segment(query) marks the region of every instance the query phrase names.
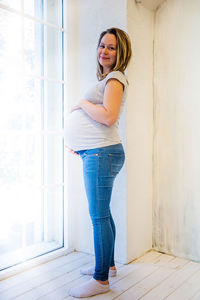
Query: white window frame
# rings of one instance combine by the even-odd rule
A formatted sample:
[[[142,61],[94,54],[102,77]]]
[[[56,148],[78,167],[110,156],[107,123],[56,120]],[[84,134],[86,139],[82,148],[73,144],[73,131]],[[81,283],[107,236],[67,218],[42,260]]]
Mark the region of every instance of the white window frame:
[[[0,7],[9,12],[15,13],[16,15],[27,18],[32,21],[37,22],[41,24],[49,26],[50,28],[54,28],[62,32],[63,60],[63,71],[62,80],[58,80],[50,77],[44,76],[40,76],[36,74],[26,74],[26,76],[34,79],[38,79],[44,82],[45,81],[58,83],[63,85],[63,105],[65,107],[66,105],[66,94],[64,91],[67,87],[66,74],[66,58],[65,60],[66,52],[66,43],[67,45],[66,38],[66,18],[67,14],[66,11],[67,7],[66,2],[68,0],[61,0],[63,4],[62,28],[49,22],[35,17],[26,13],[17,10],[2,3],[0,3]],[[0,274],[0,280],[8,276],[13,275],[29,268],[36,265],[68,253],[69,253],[75,249],[69,247],[68,236],[68,222],[66,221],[68,218],[68,208],[66,196],[68,194],[65,192],[63,193],[64,197],[64,209],[63,213],[64,217],[64,244],[62,248],[53,251],[20,264],[1,271]],[[43,137],[47,134],[55,134],[64,136],[63,130],[59,131],[58,130],[54,131],[42,131]],[[63,184],[61,185],[63,189],[68,185],[66,184],[64,172],[63,173]],[[63,139],[63,157],[64,169],[65,164],[64,141]],[[63,129],[64,127],[64,114],[63,116]],[[63,113],[66,111],[64,107]],[[26,134],[26,132],[23,133]]]

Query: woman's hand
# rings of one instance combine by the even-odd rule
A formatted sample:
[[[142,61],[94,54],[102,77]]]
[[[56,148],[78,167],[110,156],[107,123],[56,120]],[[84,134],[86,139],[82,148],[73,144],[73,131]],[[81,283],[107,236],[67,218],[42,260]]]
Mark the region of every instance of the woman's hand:
[[[81,109],[81,101],[79,101],[79,103],[73,106],[71,110],[71,112],[75,111],[76,110]]]
[[[79,156],[79,154],[73,150],[69,148],[69,147],[65,145],[65,148],[71,153],[77,156]]]
[[[86,113],[94,120],[107,126],[111,126],[112,125],[117,121],[120,111],[121,104],[123,96],[123,84],[117,80],[113,78],[108,80],[105,88],[103,101],[103,105],[98,105],[91,102],[83,99],[78,102],[78,104],[73,107],[72,110],[73,111],[77,109],[81,109]]]

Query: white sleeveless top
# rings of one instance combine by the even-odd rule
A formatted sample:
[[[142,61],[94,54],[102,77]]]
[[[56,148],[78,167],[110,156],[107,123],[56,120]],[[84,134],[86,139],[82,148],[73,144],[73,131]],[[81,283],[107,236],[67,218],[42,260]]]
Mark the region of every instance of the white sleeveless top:
[[[109,126],[105,125],[94,120],[81,109],[72,112],[68,115],[65,124],[65,145],[74,150],[75,151],[82,150],[91,149],[113,145],[117,144],[121,142],[118,132],[118,128],[119,118],[113,125]],[[98,105],[103,105],[103,100],[105,87],[108,80],[112,78],[116,79],[122,83],[124,87],[123,97],[120,109],[119,117],[120,117],[125,100],[126,96],[127,86],[127,81],[126,77],[122,72],[118,71],[112,71],[101,81],[100,81],[86,92],[82,98]]]

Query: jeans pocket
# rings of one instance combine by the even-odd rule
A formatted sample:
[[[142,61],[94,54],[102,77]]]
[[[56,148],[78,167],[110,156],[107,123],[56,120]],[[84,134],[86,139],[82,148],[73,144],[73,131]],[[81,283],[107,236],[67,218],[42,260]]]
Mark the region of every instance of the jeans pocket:
[[[109,154],[110,160],[110,168],[111,174],[116,176],[118,174],[122,167],[124,163],[125,159],[125,158],[124,154],[119,154],[115,153],[117,154]]]

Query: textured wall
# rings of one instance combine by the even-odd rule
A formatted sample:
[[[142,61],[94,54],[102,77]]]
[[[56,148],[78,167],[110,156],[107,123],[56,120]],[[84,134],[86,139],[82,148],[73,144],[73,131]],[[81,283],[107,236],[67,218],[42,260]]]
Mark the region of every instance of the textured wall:
[[[200,20],[200,0],[195,0],[191,1],[185,0],[167,0],[157,12],[156,16],[155,37],[155,59],[154,82],[155,86],[154,105],[154,123],[155,127],[154,144],[154,185],[153,218],[153,246],[159,250],[181,256],[200,261],[200,186],[199,182],[200,174],[200,92],[199,84],[200,72],[200,61],[199,57],[200,49],[200,40],[199,36]]]
[[[199,87],[200,69],[200,41],[199,37],[200,19],[200,0],[167,0],[156,13],[154,38],[153,37],[153,18],[154,14],[131,0],[110,1],[70,0],[68,14],[68,52],[70,59],[67,64],[68,84],[68,104],[72,104],[81,94],[90,83],[96,80],[95,73],[95,58],[96,42],[99,34],[105,27],[116,26],[126,29],[131,36],[133,44],[133,59],[128,70],[130,84],[126,111],[122,119],[121,128],[122,138],[127,152],[126,166],[117,180],[113,195],[115,200],[112,204],[113,212],[117,225],[118,232],[116,252],[118,261],[127,262],[151,248],[152,212],[152,191],[153,193],[153,247],[161,251],[200,261],[200,186],[199,182],[200,172],[200,91]],[[81,173],[81,163],[78,158],[66,158],[66,172],[69,177],[68,186],[69,223],[69,243],[77,249],[86,252],[92,252],[92,231],[87,209],[87,201],[85,195]],[[153,192],[152,189],[152,169],[153,171]],[[153,58],[153,38],[154,42],[154,60]]]

